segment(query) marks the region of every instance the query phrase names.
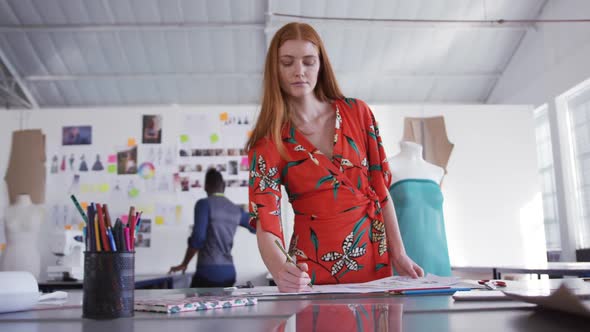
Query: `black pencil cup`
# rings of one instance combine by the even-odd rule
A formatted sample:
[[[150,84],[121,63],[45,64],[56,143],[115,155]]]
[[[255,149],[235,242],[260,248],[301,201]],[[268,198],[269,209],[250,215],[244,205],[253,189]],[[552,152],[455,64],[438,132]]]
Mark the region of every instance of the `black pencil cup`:
[[[84,267],[83,304],[83,317],[94,319],[108,319],[133,316],[134,310],[134,252],[89,252],[85,252]]]

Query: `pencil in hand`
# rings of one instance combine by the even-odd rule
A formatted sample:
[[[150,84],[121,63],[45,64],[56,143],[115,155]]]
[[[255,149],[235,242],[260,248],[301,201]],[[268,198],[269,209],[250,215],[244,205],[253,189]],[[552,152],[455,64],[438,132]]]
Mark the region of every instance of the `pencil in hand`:
[[[287,261],[295,265],[300,271],[304,272],[289,255],[282,246],[280,242],[277,240],[275,240],[275,243],[277,246],[282,252],[286,257]],[[311,281],[308,285],[311,288],[313,288],[313,285]]]

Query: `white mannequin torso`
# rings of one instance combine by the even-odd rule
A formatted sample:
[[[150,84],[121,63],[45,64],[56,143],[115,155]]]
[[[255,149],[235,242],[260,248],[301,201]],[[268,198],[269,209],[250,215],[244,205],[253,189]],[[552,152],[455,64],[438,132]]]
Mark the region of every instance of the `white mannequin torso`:
[[[39,206],[32,204],[30,196],[22,194],[16,197],[15,203],[6,208],[5,228],[6,244],[6,248],[4,252],[0,257],[0,270],[7,271],[26,271],[30,272],[38,279],[40,275],[40,267],[41,261],[39,247],[39,233],[41,228],[42,216],[42,211]]]
[[[428,162],[423,159],[422,154],[422,146],[416,143],[407,141],[401,141],[400,146],[401,152],[389,159],[389,162],[392,175],[392,184],[405,179],[424,179],[431,180],[439,184],[444,174],[444,169]]]
[[[6,228],[7,232],[39,232],[41,224],[41,209],[37,206],[32,204],[31,199],[29,195],[19,195],[16,199],[15,203],[6,208]]]

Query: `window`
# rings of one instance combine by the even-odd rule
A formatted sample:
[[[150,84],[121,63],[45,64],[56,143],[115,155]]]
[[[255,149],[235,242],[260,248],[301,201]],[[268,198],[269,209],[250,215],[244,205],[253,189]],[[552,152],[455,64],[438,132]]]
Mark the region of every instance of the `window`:
[[[590,244],[590,81],[586,81],[575,88],[574,92],[565,97],[565,103],[567,111],[567,126],[570,137],[574,174],[574,184],[575,196],[577,200],[577,208],[574,217],[577,248],[588,248]]]
[[[559,255],[561,250],[560,229],[560,225],[557,210],[557,197],[555,181],[555,176],[553,160],[553,154],[549,118],[547,105],[543,105],[534,111],[535,125],[535,130],[537,145],[537,158],[538,170],[541,178],[545,232],[548,260],[553,261],[559,260]]]

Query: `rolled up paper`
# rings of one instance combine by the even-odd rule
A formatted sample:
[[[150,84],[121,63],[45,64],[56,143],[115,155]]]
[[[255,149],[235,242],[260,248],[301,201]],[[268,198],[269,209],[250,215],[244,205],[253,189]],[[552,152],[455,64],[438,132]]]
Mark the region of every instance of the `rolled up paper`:
[[[5,272],[0,272],[0,313],[5,312],[10,312],[27,310],[33,308],[39,301],[40,296],[36,279],[30,272],[20,271],[9,271]]]

